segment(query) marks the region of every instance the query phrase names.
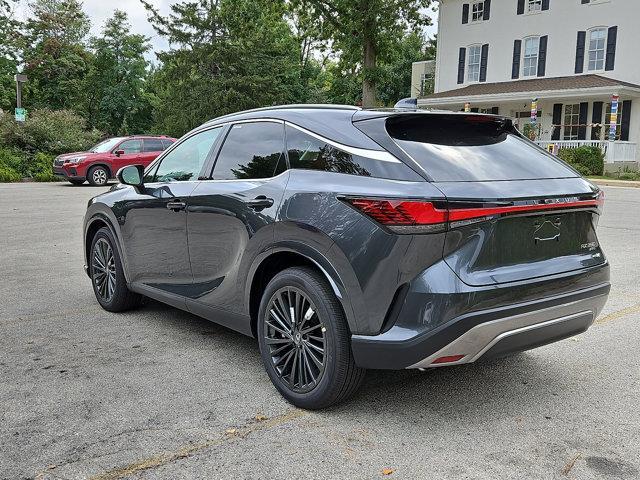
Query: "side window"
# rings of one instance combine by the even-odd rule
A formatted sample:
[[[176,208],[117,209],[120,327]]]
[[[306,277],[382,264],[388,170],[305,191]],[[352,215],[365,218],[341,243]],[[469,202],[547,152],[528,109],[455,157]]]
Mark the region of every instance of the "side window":
[[[128,140],[122,142],[115,150],[123,150],[125,154],[134,154],[142,152],[142,141],[138,139],[134,139]]]
[[[286,130],[287,146],[290,168],[318,170],[364,176],[371,176],[370,171],[361,164],[358,157],[354,158],[351,154],[344,152],[293,127],[287,126]]]
[[[154,177],[154,182],[188,181],[197,179],[200,172],[211,150],[216,139],[223,128],[219,127],[212,129],[203,131],[188,138],[170,152],[162,159]]]
[[[286,166],[284,154],[284,128],[281,123],[269,122],[258,122],[236,124],[232,126],[224,142],[214,167],[213,178],[218,180],[270,178],[286,170]]]
[[[163,149],[161,150],[164,150],[170,147],[174,142],[174,141],[163,139],[162,138]]]
[[[144,152],[159,152],[164,150],[163,144],[161,139],[147,138],[146,137],[143,141],[144,148]]]

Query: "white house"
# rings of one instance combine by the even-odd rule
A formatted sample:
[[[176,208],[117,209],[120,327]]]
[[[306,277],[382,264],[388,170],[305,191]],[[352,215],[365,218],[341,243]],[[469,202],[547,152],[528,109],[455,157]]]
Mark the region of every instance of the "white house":
[[[440,0],[434,95],[418,96],[418,107],[477,111],[512,116],[521,130],[531,123],[537,141],[544,146],[557,143],[560,147],[573,147],[584,144],[601,146],[607,153],[607,162],[639,162],[640,154],[637,144],[640,140],[640,0]],[[611,105],[615,94],[619,97],[615,142],[610,142]],[[537,99],[537,120],[532,124],[532,102]],[[419,91],[420,85],[412,86],[412,92]]]

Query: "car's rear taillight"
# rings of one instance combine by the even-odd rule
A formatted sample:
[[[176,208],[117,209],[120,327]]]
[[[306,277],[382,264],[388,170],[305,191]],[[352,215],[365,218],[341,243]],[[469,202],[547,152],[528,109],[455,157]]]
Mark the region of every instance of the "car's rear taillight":
[[[446,230],[446,223],[448,219],[448,213],[446,209],[437,208],[432,202],[424,201],[389,199],[357,198],[344,199],[357,209],[386,227],[398,233],[431,233]]]
[[[605,194],[601,191],[596,197],[586,198],[569,197],[549,199],[550,198],[515,202],[485,203],[481,202],[449,202],[442,200],[433,201],[408,199],[360,198],[343,198],[344,201],[385,227],[397,233],[434,233],[502,216],[524,214],[543,214],[548,211],[583,209],[590,209],[599,212],[602,208]]]

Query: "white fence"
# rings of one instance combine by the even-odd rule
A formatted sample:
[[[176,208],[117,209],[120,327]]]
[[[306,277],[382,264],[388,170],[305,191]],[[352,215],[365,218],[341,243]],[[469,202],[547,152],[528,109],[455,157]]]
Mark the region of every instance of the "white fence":
[[[636,161],[637,145],[635,142],[616,141],[582,140],[560,140],[556,141],[536,141],[535,143],[548,150],[553,146],[557,145],[558,148],[567,148],[571,149],[586,146],[592,146],[600,148],[605,154],[605,162],[609,163],[626,161],[631,162]]]

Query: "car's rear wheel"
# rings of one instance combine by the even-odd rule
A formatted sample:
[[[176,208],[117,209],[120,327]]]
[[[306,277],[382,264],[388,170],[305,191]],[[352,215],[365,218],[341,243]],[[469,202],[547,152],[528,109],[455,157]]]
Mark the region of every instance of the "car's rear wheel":
[[[88,262],[89,270],[96,299],[105,310],[116,312],[124,311],[140,305],[141,296],[129,290],[126,283],[119,253],[115,245],[115,241],[109,229],[104,227],[97,232],[92,241]]]
[[[106,185],[109,179],[109,173],[105,167],[101,166],[96,166],[91,168],[88,172],[87,179],[91,185],[96,186],[102,186]]]
[[[82,185],[83,184],[85,180],[83,179],[69,179],[68,181],[72,184],[76,186]]]
[[[296,267],[282,271],[273,278],[266,287],[260,305],[257,329],[260,350],[268,375],[281,394],[291,403],[302,408],[317,409],[326,407],[344,400],[354,394],[362,381],[365,371],[355,365],[350,346],[350,337],[343,311],[335,295],[323,277],[312,269]]]

